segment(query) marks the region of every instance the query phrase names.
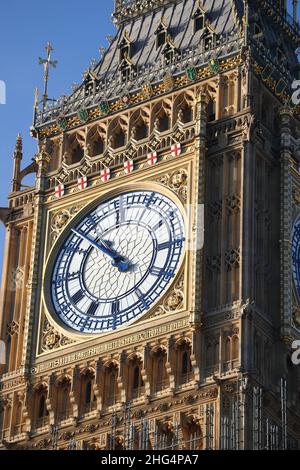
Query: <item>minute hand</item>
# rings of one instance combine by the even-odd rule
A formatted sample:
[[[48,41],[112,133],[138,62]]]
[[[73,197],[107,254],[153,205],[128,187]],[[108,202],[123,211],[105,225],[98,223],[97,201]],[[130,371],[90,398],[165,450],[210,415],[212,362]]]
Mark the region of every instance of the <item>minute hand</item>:
[[[91,238],[80,231],[72,228],[72,232],[81,238],[85,240],[90,244],[108,256],[113,259],[113,266],[118,267],[119,271],[123,272],[127,270],[129,266],[129,263],[125,261],[124,260],[119,254],[114,251],[110,249],[100,241],[101,242],[97,242],[92,239]]]

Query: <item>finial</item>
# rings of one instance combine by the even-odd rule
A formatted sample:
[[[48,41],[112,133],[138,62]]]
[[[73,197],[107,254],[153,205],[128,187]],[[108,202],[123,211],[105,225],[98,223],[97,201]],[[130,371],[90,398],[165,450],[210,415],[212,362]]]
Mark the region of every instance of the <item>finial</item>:
[[[42,99],[43,105],[43,111],[44,111],[46,104],[48,100],[48,94],[49,70],[50,66],[54,67],[55,69],[58,63],[56,60],[54,61],[51,60],[51,54],[53,51],[52,45],[49,41],[45,49],[46,49],[47,57],[46,59],[40,58],[39,59],[39,64],[44,66],[44,88],[43,101]]]
[[[37,87],[35,88],[34,97],[33,115],[33,121],[32,125],[30,129],[30,134],[32,137],[36,137],[35,132],[35,126],[37,113],[39,101],[38,100],[38,89]]]
[[[22,147],[23,149],[21,133],[20,135],[20,132],[17,136],[16,141],[13,158],[14,158],[13,178],[12,181],[12,192],[19,191],[21,187],[20,175],[21,167],[21,163],[23,155]]]
[[[99,53],[101,58],[103,57],[106,51],[106,48],[101,46],[99,49]]]
[[[22,160],[22,147],[23,149],[22,137],[20,133],[18,133],[16,140],[15,150],[14,153],[14,158],[21,158]]]
[[[297,23],[298,20],[297,15],[298,4],[298,0],[293,0],[293,18],[296,23]]]

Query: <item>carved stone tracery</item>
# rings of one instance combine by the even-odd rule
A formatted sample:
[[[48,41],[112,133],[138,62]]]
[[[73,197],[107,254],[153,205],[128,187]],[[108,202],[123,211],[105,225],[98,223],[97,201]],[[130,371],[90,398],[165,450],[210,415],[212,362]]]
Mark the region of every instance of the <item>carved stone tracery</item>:
[[[44,324],[42,336],[42,342],[41,347],[43,352],[49,352],[57,349],[61,347],[65,346],[74,342],[74,341],[60,333],[51,325],[47,319],[45,319]]]

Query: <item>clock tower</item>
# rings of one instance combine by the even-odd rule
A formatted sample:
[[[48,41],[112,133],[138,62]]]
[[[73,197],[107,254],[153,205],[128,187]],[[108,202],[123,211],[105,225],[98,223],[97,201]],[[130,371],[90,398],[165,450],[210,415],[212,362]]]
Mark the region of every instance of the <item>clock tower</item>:
[[[18,136],[13,157],[13,178],[8,207],[0,211],[7,232],[0,309],[0,339],[6,344],[6,361],[1,366],[0,449],[73,449],[108,450],[296,449],[300,447],[299,368],[291,361],[293,341],[300,338],[300,241],[299,108],[292,101],[292,84],[300,72],[295,51],[300,40],[296,6],[291,18],[285,2],[272,0],[146,0],[116,0],[113,16],[116,30],[100,60],[87,70],[81,83],[70,96],[48,101],[47,85],[41,102],[36,101],[32,134],[38,141],[38,151],[29,167],[22,169],[22,138]],[[40,59],[45,68],[46,86],[50,67],[57,64],[51,58],[52,48],[48,43],[46,60]],[[23,187],[22,179],[31,172],[36,175],[34,187]]]

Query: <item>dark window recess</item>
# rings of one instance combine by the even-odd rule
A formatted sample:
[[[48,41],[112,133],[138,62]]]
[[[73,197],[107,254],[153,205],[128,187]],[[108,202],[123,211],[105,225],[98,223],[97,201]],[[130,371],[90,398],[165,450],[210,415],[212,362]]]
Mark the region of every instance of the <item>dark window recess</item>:
[[[133,387],[134,389],[138,389],[140,385],[140,370],[139,366],[137,366],[134,368],[133,383]]]
[[[167,114],[163,114],[158,120],[158,130],[161,132],[167,131],[170,127],[170,119],[168,115]]]
[[[42,418],[48,415],[48,410],[46,408],[46,399],[45,395],[42,395],[40,399],[39,406],[38,414],[38,418]]]
[[[114,137],[114,146],[115,150],[117,148],[123,147],[125,144],[125,133],[122,131],[120,131],[116,133]]]
[[[157,48],[159,48],[165,44],[167,39],[167,35],[166,31],[162,31],[157,34]]]
[[[193,119],[193,111],[191,107],[187,106],[186,107],[180,110],[179,113],[179,120],[183,123],[188,123],[192,121]]]
[[[196,32],[203,29],[204,27],[205,22],[204,15],[197,15],[194,19],[194,31]]]
[[[73,149],[72,154],[72,164],[80,162],[84,156],[84,151],[82,147],[79,144]]]
[[[130,57],[130,47],[128,45],[124,45],[126,46],[121,47],[120,52],[120,62],[121,62],[126,58]]]
[[[93,158],[95,156],[102,155],[104,150],[104,143],[102,139],[100,138],[99,138],[93,142],[92,147],[92,154]]]
[[[138,141],[147,138],[148,134],[148,126],[144,123],[140,123],[136,128],[135,135],[135,139]]]
[[[189,370],[188,369],[188,355],[187,351],[184,351],[182,355],[182,374],[187,374]]]
[[[91,381],[88,381],[88,382],[86,386],[86,392],[85,399],[85,403],[88,404],[91,402],[91,396],[92,386]]]
[[[208,104],[207,111],[207,115],[209,123],[210,122],[215,120],[216,118],[216,105],[215,101],[210,101]]]

